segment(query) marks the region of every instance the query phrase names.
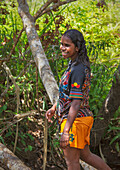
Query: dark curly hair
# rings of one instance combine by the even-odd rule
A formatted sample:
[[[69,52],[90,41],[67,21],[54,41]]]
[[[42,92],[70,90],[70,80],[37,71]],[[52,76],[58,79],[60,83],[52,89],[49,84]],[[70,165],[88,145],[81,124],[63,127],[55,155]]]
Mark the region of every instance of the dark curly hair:
[[[65,36],[66,36],[71,39],[71,40],[74,44],[77,48],[78,46],[79,51],[78,52],[79,54],[76,60],[75,65],[79,64],[77,63],[81,63],[85,64],[90,70],[90,66],[89,57],[87,55],[87,51],[84,38],[82,34],[82,33],[75,29],[70,29],[72,30],[68,30],[62,35]]]

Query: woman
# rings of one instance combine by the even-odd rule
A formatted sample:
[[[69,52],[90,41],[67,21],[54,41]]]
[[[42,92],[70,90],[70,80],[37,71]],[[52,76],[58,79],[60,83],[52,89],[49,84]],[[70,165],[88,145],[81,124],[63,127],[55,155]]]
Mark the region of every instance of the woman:
[[[90,64],[85,44],[85,41],[82,34],[78,30],[72,29],[66,31],[63,35],[61,39],[61,43],[60,47],[62,55],[65,59],[70,58],[70,61],[67,69],[61,78],[59,86],[59,99],[46,113],[46,117],[50,123],[53,115],[57,112],[58,119],[61,129],[61,134],[60,145],[63,150],[66,162],[69,170],[80,170],[79,158],[99,170],[110,170],[109,166],[99,157],[96,155],[91,153],[89,149],[90,141],[90,131],[92,127],[93,123],[93,115],[90,110],[89,103],[90,77]]]

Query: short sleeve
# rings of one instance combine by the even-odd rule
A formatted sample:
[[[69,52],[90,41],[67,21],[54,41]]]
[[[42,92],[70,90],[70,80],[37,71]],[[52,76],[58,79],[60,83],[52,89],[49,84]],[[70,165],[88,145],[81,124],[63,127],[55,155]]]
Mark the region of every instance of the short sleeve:
[[[84,65],[82,64],[78,64],[80,65],[74,66],[75,67],[71,70],[70,83],[70,89],[69,98],[71,99],[75,99],[79,100],[83,99],[82,86],[84,82],[85,76]]]

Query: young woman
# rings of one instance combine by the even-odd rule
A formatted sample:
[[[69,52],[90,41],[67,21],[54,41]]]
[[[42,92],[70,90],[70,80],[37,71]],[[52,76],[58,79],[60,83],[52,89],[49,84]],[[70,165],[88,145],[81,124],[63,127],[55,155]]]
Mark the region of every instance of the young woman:
[[[72,29],[66,31],[63,35],[61,39],[61,43],[60,47],[62,55],[65,59],[70,58],[70,61],[67,69],[61,78],[59,85],[59,99],[46,113],[46,117],[48,120],[50,122],[53,115],[57,112],[58,119],[61,129],[61,134],[60,145],[63,150],[66,162],[69,170],[80,170],[79,158],[99,170],[110,170],[109,166],[99,157],[96,155],[91,153],[89,149],[90,141],[90,131],[92,127],[93,123],[93,115],[90,110],[89,103],[90,77],[90,64],[85,44],[85,41],[82,34],[78,30]]]

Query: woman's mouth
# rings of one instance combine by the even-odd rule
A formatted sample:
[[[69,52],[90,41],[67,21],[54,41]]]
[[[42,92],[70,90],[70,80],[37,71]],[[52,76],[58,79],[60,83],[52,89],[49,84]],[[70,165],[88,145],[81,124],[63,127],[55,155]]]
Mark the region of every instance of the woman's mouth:
[[[68,54],[69,53],[62,52],[63,57],[64,56]]]

